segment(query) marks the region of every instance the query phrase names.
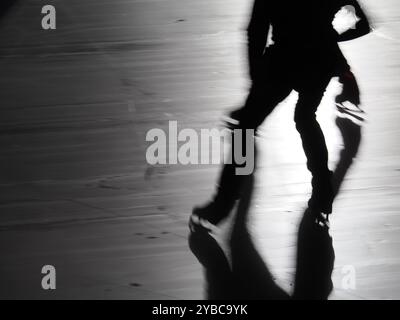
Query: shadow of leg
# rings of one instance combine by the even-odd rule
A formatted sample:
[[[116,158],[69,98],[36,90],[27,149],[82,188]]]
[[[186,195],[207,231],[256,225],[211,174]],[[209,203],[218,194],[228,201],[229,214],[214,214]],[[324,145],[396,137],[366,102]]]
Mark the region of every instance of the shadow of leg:
[[[333,288],[331,277],[334,265],[335,256],[331,238],[327,227],[322,227],[315,223],[315,218],[307,209],[300,224],[298,235],[297,262],[295,285],[295,289],[293,295],[293,299],[304,299],[323,300],[327,299]]]
[[[238,299],[273,300],[290,299],[289,295],[276,285],[268,268],[254,246],[247,228],[247,218],[250,205],[254,181],[254,175],[244,177],[244,191],[239,203],[232,231],[230,245],[231,267],[225,254],[217,242],[205,228],[200,225],[194,226],[189,237],[189,245],[191,250],[205,269],[207,296],[208,299]]]
[[[254,186],[254,174],[243,178],[243,191],[238,205],[231,236],[230,248],[231,263],[217,242],[205,228],[200,225],[194,227],[189,237],[189,247],[205,269],[208,299],[240,299],[271,300],[290,299],[289,295],[276,284],[267,266],[255,247],[247,227],[247,219]],[[331,277],[334,265],[335,255],[328,227],[315,223],[315,217],[307,208],[299,226],[296,267],[295,288],[292,299],[313,299],[324,300],[328,298],[333,288]],[[336,196],[344,178],[358,151],[361,140],[361,127],[349,119],[338,118],[336,122],[342,135],[344,146],[336,169],[333,176],[335,194]]]
[[[206,299],[212,300],[235,299],[235,290],[236,288],[228,260],[220,246],[207,230],[200,226],[189,234],[189,247],[204,268],[206,281]]]
[[[293,299],[313,299],[324,300],[328,298],[333,288],[331,277],[334,265],[335,255],[331,237],[329,234],[329,228],[315,223],[315,217],[309,213],[307,208],[301,221],[298,233],[297,262],[295,282],[295,289],[293,295]],[[340,159],[333,174],[333,181],[334,195],[336,198],[345,177],[358,152],[361,141],[361,126],[350,119],[338,117],[336,123],[341,133],[344,147],[340,155]]]
[[[254,184],[254,174],[246,180],[243,196],[238,206],[231,237],[231,247],[232,270],[235,282],[239,284],[240,292],[237,294],[240,299],[268,300],[278,300],[289,299],[289,295],[276,284],[267,266],[255,247],[247,228],[247,220]]]
[[[357,156],[362,139],[361,126],[348,118],[337,117],[336,124],[342,136],[344,146],[340,154],[340,158],[335,170],[333,174],[333,182],[334,192],[335,198],[339,192],[340,188],[347,173],[353,162],[353,159]]]

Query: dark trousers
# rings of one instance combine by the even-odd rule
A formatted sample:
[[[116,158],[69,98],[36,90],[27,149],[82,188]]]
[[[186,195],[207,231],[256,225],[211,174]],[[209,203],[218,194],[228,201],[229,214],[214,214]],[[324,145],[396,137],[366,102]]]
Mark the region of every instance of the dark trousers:
[[[313,187],[317,187],[314,183],[324,184],[329,183],[328,154],[324,136],[319,124],[316,119],[316,112],[328,84],[334,74],[335,56],[330,56],[320,50],[301,52],[300,54],[286,48],[280,48],[275,46],[267,49],[257,77],[254,80],[245,104],[238,112],[239,129],[257,129],[274,109],[282,101],[294,90],[298,91],[299,96],[294,115],[294,121],[301,138],[303,147],[307,160],[307,166],[313,177]],[[224,166],[219,184],[219,194],[221,201],[225,202],[239,198],[240,189],[245,177],[235,175],[235,164]]]

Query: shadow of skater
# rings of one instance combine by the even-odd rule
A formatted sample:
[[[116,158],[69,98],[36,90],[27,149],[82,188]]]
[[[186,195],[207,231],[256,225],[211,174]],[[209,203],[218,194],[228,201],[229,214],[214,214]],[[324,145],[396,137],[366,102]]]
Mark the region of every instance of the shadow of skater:
[[[298,229],[295,286],[292,297],[276,284],[267,266],[255,247],[247,228],[247,219],[254,186],[254,174],[243,179],[244,191],[238,205],[233,225],[229,246],[230,254],[226,254],[208,230],[200,224],[193,224],[189,238],[189,245],[191,250],[205,269],[206,285],[206,298],[211,300],[226,299],[279,300],[294,299],[309,299],[324,300],[328,298],[333,288],[331,277],[334,265],[335,255],[328,225],[319,223],[307,208],[304,213]],[[344,178],[358,152],[361,141],[361,126],[350,119],[338,117],[336,123],[342,136],[344,145],[340,158],[333,176],[335,196],[337,195]]]

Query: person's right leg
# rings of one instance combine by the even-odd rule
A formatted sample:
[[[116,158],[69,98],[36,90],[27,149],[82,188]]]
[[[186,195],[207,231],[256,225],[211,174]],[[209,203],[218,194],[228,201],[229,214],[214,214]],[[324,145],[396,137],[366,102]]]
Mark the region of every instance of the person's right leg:
[[[331,79],[327,76],[326,78],[321,77],[321,81],[310,89],[303,89],[299,91],[299,99],[296,106],[295,113],[295,120],[296,126],[301,138],[303,147],[307,160],[307,166],[312,175],[312,196],[309,203],[311,209],[317,213],[321,213],[330,214],[332,210],[333,192],[331,177],[332,174],[328,167],[328,151],[326,145],[324,136],[315,114],[324,94],[325,89]]]

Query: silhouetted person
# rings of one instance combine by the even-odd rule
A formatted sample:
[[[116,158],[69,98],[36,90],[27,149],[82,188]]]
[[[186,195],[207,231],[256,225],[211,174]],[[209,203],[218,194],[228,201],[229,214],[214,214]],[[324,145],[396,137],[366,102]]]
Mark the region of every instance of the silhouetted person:
[[[309,203],[309,210],[317,216],[331,213],[333,200],[332,173],[328,167],[328,154],[323,133],[316,119],[316,112],[326,88],[332,77],[351,71],[339,47],[337,42],[350,40],[366,34],[370,31],[369,23],[363,11],[356,0],[300,0],[296,1],[256,0],[255,1],[248,29],[248,48],[249,68],[252,85],[245,104],[237,114],[237,129],[257,129],[278,104],[284,100],[295,89],[299,95],[295,110],[294,121],[301,138],[303,147],[307,160],[307,166],[312,175],[312,193]],[[235,174],[236,163],[224,165],[216,195],[210,203],[203,207],[193,209],[193,215],[217,224],[230,213],[236,201],[240,196],[244,177]],[[355,28],[339,34],[333,29],[332,22],[337,12],[345,5],[352,5],[359,19]],[[269,27],[272,26],[272,39],[274,44],[266,48]]]

